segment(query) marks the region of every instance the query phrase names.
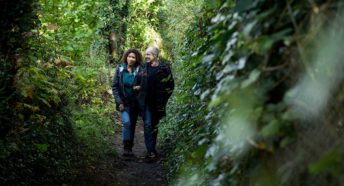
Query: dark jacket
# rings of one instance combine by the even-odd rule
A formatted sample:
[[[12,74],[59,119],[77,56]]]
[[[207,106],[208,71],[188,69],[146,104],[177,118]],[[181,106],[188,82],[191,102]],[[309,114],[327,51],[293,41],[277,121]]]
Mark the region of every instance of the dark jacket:
[[[116,69],[114,77],[112,84],[112,89],[113,95],[115,99],[116,106],[116,110],[119,110],[119,106],[120,104],[124,104],[126,106],[137,106],[136,102],[135,104],[137,93],[133,95],[135,96],[133,97],[128,97],[125,93],[124,89],[123,76],[123,71],[126,70],[126,64],[120,64]],[[136,79],[139,71],[139,66],[134,72],[136,76]],[[133,81],[136,82],[136,81],[137,80]]]
[[[144,108],[147,103],[146,102],[147,90],[151,88],[156,88],[157,93],[154,98],[155,106],[156,107],[152,108],[152,112],[157,112],[157,113],[159,117],[160,118],[166,115],[166,106],[167,102],[173,91],[174,87],[174,81],[170,66],[167,64],[163,62],[159,62],[158,70],[157,74],[157,78],[159,81],[159,85],[155,85],[154,87],[148,87],[148,67],[149,63],[145,62],[141,67],[138,73],[138,75],[136,79],[135,84],[141,86],[141,89],[138,95],[138,101],[141,108],[141,109],[145,109]]]

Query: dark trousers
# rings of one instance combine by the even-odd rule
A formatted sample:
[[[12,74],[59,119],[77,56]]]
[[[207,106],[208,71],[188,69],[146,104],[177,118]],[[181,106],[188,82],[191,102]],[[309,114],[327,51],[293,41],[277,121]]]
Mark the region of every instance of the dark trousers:
[[[145,143],[147,151],[156,153],[156,147],[158,131],[158,127],[157,126],[159,122],[160,118],[158,117],[158,113],[153,110],[155,110],[154,107],[147,105],[144,110],[143,112],[144,130]]]

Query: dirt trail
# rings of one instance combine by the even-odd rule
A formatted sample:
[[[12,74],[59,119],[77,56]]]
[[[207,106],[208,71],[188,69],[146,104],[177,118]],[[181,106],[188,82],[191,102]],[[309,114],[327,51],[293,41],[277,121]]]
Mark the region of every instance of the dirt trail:
[[[130,159],[119,156],[116,162],[117,163],[116,170],[116,176],[119,182],[119,185],[130,185],[135,186],[139,185],[146,186],[160,186],[167,185],[165,180],[163,179],[162,158],[158,159],[159,160],[153,162],[149,162],[145,161],[144,157],[146,152],[144,142],[143,123],[140,117],[136,128],[135,135],[133,151],[136,157]],[[122,129],[120,125],[116,125],[115,138],[115,147],[120,156],[122,153],[122,139],[121,135]]]
[[[87,171],[87,173],[82,176],[82,179],[77,180],[75,185],[83,185],[126,186],[164,186],[168,185],[166,181],[163,176],[163,167],[162,163],[163,158],[161,155],[158,160],[153,162],[149,162],[145,161],[144,157],[146,152],[144,142],[143,124],[141,118],[139,118],[136,129],[135,133],[135,137],[133,151],[136,157],[130,158],[126,158],[122,157],[123,148],[122,143],[122,128],[117,118],[116,120],[114,146],[117,152],[117,156],[113,155],[109,155],[105,158],[98,161],[100,162],[94,167],[92,171]]]

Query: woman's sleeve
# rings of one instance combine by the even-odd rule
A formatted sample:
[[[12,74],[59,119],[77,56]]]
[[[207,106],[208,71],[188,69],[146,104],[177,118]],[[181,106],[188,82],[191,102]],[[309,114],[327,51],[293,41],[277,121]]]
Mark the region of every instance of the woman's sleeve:
[[[140,65],[139,68],[139,69],[134,82],[134,86],[141,86],[142,76],[143,72],[142,68],[143,69]]]
[[[119,68],[117,68],[115,73],[112,85],[112,89],[113,95],[114,96],[116,105],[124,104],[123,103],[123,102],[120,95],[120,86],[119,82],[120,76]]]

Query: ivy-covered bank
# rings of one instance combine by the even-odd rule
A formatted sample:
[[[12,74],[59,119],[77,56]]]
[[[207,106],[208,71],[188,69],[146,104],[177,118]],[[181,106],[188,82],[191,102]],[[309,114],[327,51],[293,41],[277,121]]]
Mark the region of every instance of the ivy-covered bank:
[[[235,1],[229,0],[207,1],[165,1],[165,7],[161,15],[162,27],[160,32],[167,50],[171,52],[177,87],[169,104],[167,117],[160,126],[160,139],[168,155],[169,176],[172,183],[178,185],[341,185],[343,181],[343,94],[343,86],[342,72],[344,67],[340,43],[344,40],[342,17],[343,2],[322,0],[300,1],[289,0],[283,1],[264,0],[254,1]]]

